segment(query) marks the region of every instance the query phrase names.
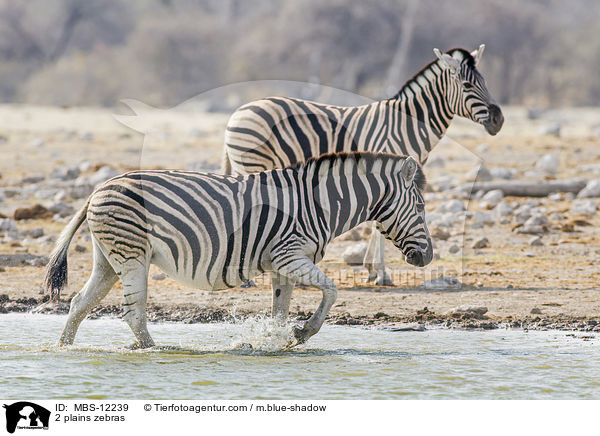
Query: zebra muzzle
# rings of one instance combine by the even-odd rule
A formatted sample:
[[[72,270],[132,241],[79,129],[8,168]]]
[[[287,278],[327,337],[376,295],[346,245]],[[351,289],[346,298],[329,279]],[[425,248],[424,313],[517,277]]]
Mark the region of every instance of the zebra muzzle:
[[[504,118],[500,107],[494,104],[490,104],[488,107],[488,111],[489,115],[487,120],[484,124],[486,131],[491,135],[496,135],[500,131],[502,127],[504,122]]]

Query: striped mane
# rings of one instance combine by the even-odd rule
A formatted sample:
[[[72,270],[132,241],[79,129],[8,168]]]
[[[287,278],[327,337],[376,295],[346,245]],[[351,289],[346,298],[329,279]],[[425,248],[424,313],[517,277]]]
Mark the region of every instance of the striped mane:
[[[410,84],[417,82],[420,77],[424,75],[426,71],[430,70],[433,65],[438,63],[438,59],[434,59],[426,65],[409,79],[408,79],[396,94],[389,99],[391,100],[398,99],[403,93],[406,89],[410,88]],[[460,48],[454,48],[446,52],[449,55],[458,59],[462,62],[466,62],[469,68],[475,69],[475,61],[471,53],[464,49]]]

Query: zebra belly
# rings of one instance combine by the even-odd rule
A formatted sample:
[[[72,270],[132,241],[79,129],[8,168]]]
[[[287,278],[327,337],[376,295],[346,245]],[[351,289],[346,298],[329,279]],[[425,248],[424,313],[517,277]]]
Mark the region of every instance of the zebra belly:
[[[215,261],[211,262],[212,251],[206,246],[205,254],[200,256],[199,260],[195,269],[177,267],[173,260],[173,256],[163,248],[161,242],[150,238],[153,248],[152,252],[151,263],[155,265],[172,278],[190,287],[206,290],[222,290],[238,286],[262,273],[257,267],[251,266],[244,267],[240,276],[240,266],[241,260],[235,255],[228,260],[225,255],[217,255]],[[270,262],[264,260],[260,265],[265,270],[270,270]]]

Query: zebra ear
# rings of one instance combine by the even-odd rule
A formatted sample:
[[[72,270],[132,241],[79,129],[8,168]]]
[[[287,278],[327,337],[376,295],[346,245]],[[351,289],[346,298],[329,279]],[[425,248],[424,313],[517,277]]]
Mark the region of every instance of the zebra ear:
[[[457,74],[460,67],[460,62],[449,55],[445,53],[441,53],[439,49],[435,48],[433,50],[435,54],[438,58],[442,67],[450,70],[453,74]]]
[[[416,162],[412,157],[408,156],[404,161],[400,170],[401,176],[404,180],[407,186],[412,184],[417,170],[418,166]]]
[[[480,60],[485,48],[485,44],[481,44],[478,49],[471,52],[471,54],[473,57],[475,66],[477,66]]]

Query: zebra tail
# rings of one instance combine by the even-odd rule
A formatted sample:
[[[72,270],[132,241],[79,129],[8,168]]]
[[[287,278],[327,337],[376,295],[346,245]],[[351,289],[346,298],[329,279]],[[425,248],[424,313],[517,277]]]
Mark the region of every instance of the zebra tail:
[[[86,203],[70,221],[60,234],[55,247],[50,256],[44,281],[44,287],[50,294],[52,301],[58,301],[60,296],[60,292],[67,283],[68,275],[68,269],[67,258],[69,245],[73,237],[77,230],[85,220],[89,204],[89,198]]]
[[[223,153],[222,166],[222,173],[225,175],[233,175],[231,161],[229,157],[226,148]]]

